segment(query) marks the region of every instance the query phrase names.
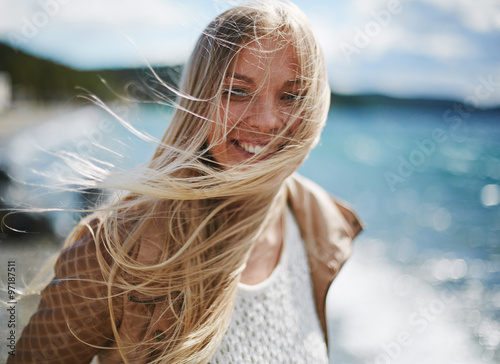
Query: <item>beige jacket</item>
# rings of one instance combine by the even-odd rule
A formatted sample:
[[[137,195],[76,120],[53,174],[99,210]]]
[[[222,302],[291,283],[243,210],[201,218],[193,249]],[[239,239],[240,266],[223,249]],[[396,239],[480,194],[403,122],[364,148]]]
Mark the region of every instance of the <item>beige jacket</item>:
[[[108,293],[105,285],[95,283],[103,279],[96,257],[96,248],[89,234],[83,234],[73,245],[62,252],[55,267],[56,277],[41,293],[41,301],[37,311],[31,318],[16,345],[16,355],[9,357],[8,363],[83,363],[90,363],[96,354],[102,363],[122,363],[118,350],[101,349],[114,347],[109,339],[113,337],[107,300]],[[363,228],[356,216],[349,208],[330,197],[327,192],[306,178],[294,174],[287,182],[289,204],[296,219],[306,246],[313,284],[317,312],[326,338],[326,323],[325,310],[327,290],[350,254],[352,241]],[[173,314],[166,300],[159,299],[149,300],[145,297],[129,294],[118,296],[114,305],[118,328],[124,345],[140,342],[146,339],[153,339],[160,347],[163,340],[168,340],[168,329],[173,326]],[[130,352],[128,356],[131,363],[148,363],[150,358],[154,356],[154,350],[150,346],[142,350]]]

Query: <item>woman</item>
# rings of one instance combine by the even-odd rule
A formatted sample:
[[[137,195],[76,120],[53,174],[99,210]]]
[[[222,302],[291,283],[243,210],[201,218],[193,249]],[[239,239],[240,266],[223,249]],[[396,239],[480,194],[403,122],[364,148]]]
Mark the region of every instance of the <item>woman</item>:
[[[43,290],[39,308],[22,334],[11,362],[24,363],[89,363],[96,354],[102,363],[254,363],[327,362],[325,309],[326,291],[348,256],[351,241],[361,229],[354,214],[331,199],[326,192],[311,182],[293,173],[317,142],[327,114],[330,95],[322,53],[304,15],[290,2],[261,1],[229,10],[211,22],[200,37],[184,72],[174,116],[148,168],[113,179],[112,187],[129,192],[82,221],[68,239],[55,267],[56,278]],[[110,187],[109,178],[103,185]]]

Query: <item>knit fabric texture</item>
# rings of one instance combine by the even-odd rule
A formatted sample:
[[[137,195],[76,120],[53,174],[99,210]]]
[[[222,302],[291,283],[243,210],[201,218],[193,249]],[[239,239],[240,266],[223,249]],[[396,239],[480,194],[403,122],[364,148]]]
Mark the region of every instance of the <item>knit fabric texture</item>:
[[[285,238],[279,262],[268,279],[256,285],[247,285],[240,283],[234,309],[229,327],[220,345],[211,359],[210,364],[222,364],[231,363],[248,364],[301,363],[328,364],[327,349],[315,307],[310,273],[306,251],[293,215],[287,210]]]

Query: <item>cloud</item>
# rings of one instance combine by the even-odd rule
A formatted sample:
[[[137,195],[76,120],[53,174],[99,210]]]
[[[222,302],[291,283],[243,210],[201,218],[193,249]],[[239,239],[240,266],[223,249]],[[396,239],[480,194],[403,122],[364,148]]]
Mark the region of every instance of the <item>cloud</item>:
[[[456,60],[473,57],[481,51],[465,37],[457,33],[445,32],[436,32],[430,33],[424,32],[422,33],[410,33],[406,34],[405,41],[391,48],[406,52],[412,54],[422,55],[439,61]]]
[[[463,98],[481,75],[496,74],[500,60],[500,2],[496,0],[357,0],[343,2],[295,0],[310,19],[325,52],[334,90],[347,93],[380,92],[406,96],[417,95]],[[0,39],[10,39],[13,33],[21,37],[20,47],[34,54],[83,69],[138,66],[144,64],[143,56],[153,64],[177,64],[186,60],[199,33],[210,20],[237,0],[146,0],[139,2],[135,0],[36,0],[14,1],[0,0]]]
[[[331,38],[327,43],[327,53],[340,62],[343,61],[349,63],[355,58],[379,60],[387,53],[397,51],[407,52],[411,54],[424,55],[437,61],[473,57],[480,53],[480,50],[456,16],[452,14],[442,14],[442,7],[430,10],[426,0],[408,2],[401,2],[393,0],[393,6],[388,4],[392,3],[378,0],[363,8],[359,6],[362,0],[356,0],[348,7],[353,11],[360,11],[351,16],[352,21],[340,28],[330,26],[329,32],[324,24],[320,28],[320,33]],[[346,51],[352,47],[356,48],[355,53]]]
[[[0,3],[0,38],[21,49],[45,58],[52,59],[82,69],[137,66],[145,63],[143,57],[153,64],[179,63],[185,60],[190,47],[205,25],[220,10],[210,2],[167,0],[146,0],[139,2],[131,0],[110,0],[106,1],[94,0],[30,0],[8,7],[5,1]]]
[[[443,11],[451,13],[457,16],[460,20],[462,24],[471,30],[483,33],[498,30],[500,30],[500,2],[496,0],[477,0],[473,1],[467,0],[419,0]]]
[[[474,90],[480,76],[494,75],[496,81],[500,76],[497,71],[500,58],[499,40],[500,34],[495,22],[498,17],[497,2],[481,1],[476,4],[468,1],[426,0],[401,1],[395,0],[376,0],[372,1],[354,0],[349,2],[325,5],[324,13],[314,15],[313,25],[324,48],[328,63],[332,88],[340,93],[378,92],[401,97],[429,97],[450,98],[461,101]],[[480,106],[500,105],[500,96],[498,90],[490,98],[480,100]]]
[[[37,14],[46,13],[50,22],[45,26],[63,23],[69,26],[73,25],[98,23],[112,25],[118,27],[142,27],[164,29],[184,25],[192,25],[193,21],[200,18],[193,7],[188,5],[190,1],[184,2],[176,0],[144,0],[140,2],[132,0],[110,0],[104,1],[92,0],[27,0],[20,2],[0,1],[0,9],[4,15],[0,27],[0,31],[21,31],[24,18],[35,23]]]

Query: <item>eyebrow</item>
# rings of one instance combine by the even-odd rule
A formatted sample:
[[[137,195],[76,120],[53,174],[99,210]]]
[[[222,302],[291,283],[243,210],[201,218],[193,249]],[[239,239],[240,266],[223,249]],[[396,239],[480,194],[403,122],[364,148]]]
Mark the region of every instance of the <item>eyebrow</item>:
[[[253,85],[255,85],[255,83],[253,79],[247,76],[236,73],[234,73],[226,76],[226,79],[231,78],[233,78],[241,80]],[[299,79],[293,79],[295,80],[290,80],[285,82],[284,85],[285,86],[295,85],[301,82],[300,81]]]
[[[253,79],[247,76],[242,75],[237,73],[232,73],[234,74],[227,75],[226,78],[233,78],[241,80],[251,84],[254,85],[255,83]]]

